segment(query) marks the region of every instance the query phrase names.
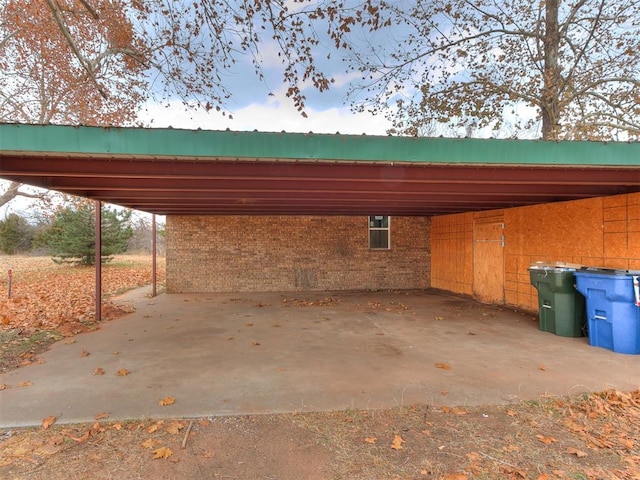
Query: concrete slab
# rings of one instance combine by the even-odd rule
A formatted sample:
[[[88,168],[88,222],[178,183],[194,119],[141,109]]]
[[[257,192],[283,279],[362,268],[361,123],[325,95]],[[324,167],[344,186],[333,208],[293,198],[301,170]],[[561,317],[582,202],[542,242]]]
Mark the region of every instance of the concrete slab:
[[[0,427],[39,425],[44,417],[56,416],[60,422],[92,421],[98,413],[109,412],[111,419],[208,416],[284,412],[380,408],[417,403],[435,405],[503,404],[548,395],[563,395],[613,388],[630,391],[640,387],[640,356],[624,355],[589,346],[587,338],[565,338],[541,331],[532,315],[481,304],[439,291],[391,292],[187,294],[147,297],[148,289],[141,289],[119,299],[135,306],[135,313],[102,325],[99,331],[77,336],[74,343],[60,342],[42,356],[44,364],[34,364],[0,376],[0,382],[13,387],[0,392]],[[174,405],[159,406],[160,399],[174,397]],[[121,368],[130,371],[125,377],[116,374]],[[32,386],[17,387],[28,380]],[[105,374],[93,374],[99,367]]]

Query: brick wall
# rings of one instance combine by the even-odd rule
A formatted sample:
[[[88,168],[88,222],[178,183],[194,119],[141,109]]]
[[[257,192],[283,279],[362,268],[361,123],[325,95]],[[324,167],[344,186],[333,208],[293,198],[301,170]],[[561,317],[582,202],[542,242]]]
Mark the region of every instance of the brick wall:
[[[547,262],[563,262],[611,268],[640,269],[640,193],[508,209],[503,210],[505,243],[504,256],[504,303],[533,311],[537,311],[537,291],[531,286],[528,269],[530,264],[538,261]],[[474,213],[432,218],[432,286],[464,294],[473,294],[473,231]]]
[[[391,217],[391,250],[377,250],[368,249],[368,217],[271,216],[267,217],[220,216],[168,216],[167,221],[167,292],[291,291],[305,290],[398,289],[427,288],[430,284],[430,220],[422,217]]]

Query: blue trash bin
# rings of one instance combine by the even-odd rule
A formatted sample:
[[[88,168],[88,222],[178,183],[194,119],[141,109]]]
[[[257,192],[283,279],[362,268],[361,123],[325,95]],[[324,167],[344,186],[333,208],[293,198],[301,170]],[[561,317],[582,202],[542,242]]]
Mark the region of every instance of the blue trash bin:
[[[586,268],[575,272],[576,282],[576,288],[586,299],[587,324],[590,345],[606,348],[618,353],[633,354],[640,354],[640,308],[636,304],[636,298],[633,281],[634,276],[639,276],[640,272],[624,270],[615,270],[596,268]]]

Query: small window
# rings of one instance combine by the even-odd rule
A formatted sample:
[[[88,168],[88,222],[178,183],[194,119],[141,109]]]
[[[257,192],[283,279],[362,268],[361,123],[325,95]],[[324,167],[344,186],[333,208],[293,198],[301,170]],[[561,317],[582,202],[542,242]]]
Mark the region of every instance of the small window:
[[[369,216],[369,249],[390,249],[390,218],[387,216]]]

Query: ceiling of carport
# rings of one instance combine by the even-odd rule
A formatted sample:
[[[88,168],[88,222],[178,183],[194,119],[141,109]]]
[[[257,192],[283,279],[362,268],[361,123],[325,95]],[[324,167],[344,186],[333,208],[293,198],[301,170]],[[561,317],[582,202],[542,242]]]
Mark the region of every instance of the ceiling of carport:
[[[636,143],[550,142],[496,140],[390,137],[159,129],[143,129],[18,125],[0,125],[0,177],[11,180],[163,215],[433,215],[504,208],[640,191],[640,145]]]

